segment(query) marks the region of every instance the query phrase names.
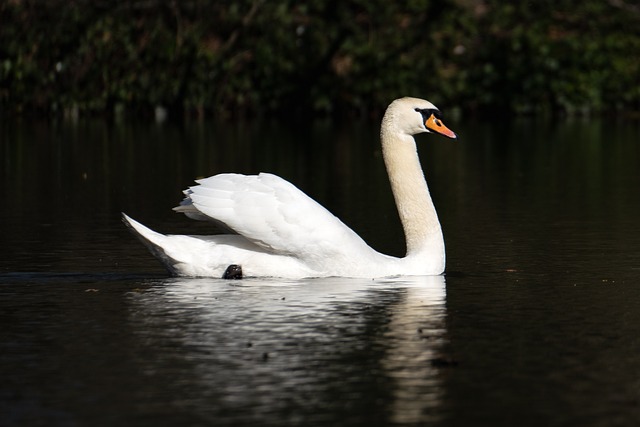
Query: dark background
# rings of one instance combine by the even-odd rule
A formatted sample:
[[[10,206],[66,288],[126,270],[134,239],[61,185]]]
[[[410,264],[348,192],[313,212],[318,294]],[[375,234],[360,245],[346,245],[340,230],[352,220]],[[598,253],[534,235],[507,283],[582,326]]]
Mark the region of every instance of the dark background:
[[[520,114],[543,113],[639,112],[640,99],[640,2],[631,0],[544,1],[508,2],[493,0],[419,0],[392,2],[386,0],[292,1],[238,0],[231,1],[87,0],[1,0],[0,5],[0,108],[7,113],[32,113],[75,116],[84,114],[153,116],[156,111],[173,119],[188,117],[325,114],[344,117],[377,114],[396,96],[422,96],[441,106],[475,114],[516,113]]]

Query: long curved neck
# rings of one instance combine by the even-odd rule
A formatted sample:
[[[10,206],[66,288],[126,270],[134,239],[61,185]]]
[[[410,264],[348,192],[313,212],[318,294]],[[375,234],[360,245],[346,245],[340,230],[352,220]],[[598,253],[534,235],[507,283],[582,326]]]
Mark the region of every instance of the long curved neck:
[[[444,244],[440,225],[420,163],[414,138],[412,136],[395,132],[393,128],[383,121],[381,133],[382,152],[399,215],[405,234],[407,249],[407,256],[425,251],[429,251],[433,256],[440,251],[444,258]]]

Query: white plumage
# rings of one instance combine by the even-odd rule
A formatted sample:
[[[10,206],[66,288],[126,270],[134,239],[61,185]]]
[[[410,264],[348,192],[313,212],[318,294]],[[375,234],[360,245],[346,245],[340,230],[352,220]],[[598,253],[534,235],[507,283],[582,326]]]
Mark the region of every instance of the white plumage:
[[[185,191],[186,198],[175,210],[195,219],[216,221],[235,233],[209,236],[164,235],[151,230],[124,214],[124,220],[170,271],[177,275],[221,277],[229,265],[241,265],[244,276],[301,278],[306,277],[379,277],[399,275],[437,275],[444,271],[444,244],[440,227],[419,162],[413,135],[422,132],[436,132],[452,138],[457,136],[442,124],[438,110],[430,102],[414,98],[403,98],[393,102],[384,115],[381,136],[383,152],[392,187],[407,240],[407,257],[397,258],[379,253],[367,245],[357,234],[331,213],[292,184],[275,175],[264,173],[258,175],[222,174],[199,180],[196,185]]]

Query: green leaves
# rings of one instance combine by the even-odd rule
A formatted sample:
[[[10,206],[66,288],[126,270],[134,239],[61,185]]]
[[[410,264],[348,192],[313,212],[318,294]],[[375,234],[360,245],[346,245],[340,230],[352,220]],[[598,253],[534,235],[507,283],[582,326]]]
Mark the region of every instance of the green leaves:
[[[396,2],[373,0],[294,1],[238,0],[231,2],[190,1],[178,2],[65,1],[53,0],[46,2],[9,2],[0,7],[0,105],[6,110],[62,111],[66,108],[79,108],[81,112],[113,112],[114,108],[151,112],[158,104],[170,110],[170,114],[271,113],[301,114],[380,110],[394,97],[409,95],[425,97],[437,103],[469,111],[544,112],[639,108],[640,98],[640,12],[621,8],[623,3],[588,0],[578,4],[568,0],[507,4],[493,0],[415,0]]]

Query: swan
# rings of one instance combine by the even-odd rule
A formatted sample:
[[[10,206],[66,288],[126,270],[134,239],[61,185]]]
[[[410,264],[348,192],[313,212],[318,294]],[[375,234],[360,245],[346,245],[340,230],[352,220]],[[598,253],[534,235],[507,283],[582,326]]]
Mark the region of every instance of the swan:
[[[123,220],[171,273],[182,276],[223,277],[229,266],[240,266],[243,277],[278,277],[295,279],[313,277],[343,277],[374,278],[405,275],[439,275],[445,271],[445,248],[441,228],[418,157],[414,134],[433,133],[457,140],[457,135],[443,124],[440,111],[429,101],[407,97],[391,102],[383,116],[380,133],[383,157],[406,240],[406,256],[400,258],[379,253],[335,216],[292,184],[273,174],[246,175],[225,173],[198,180],[196,185],[184,191],[185,199],[174,210],[194,219],[215,221],[229,229],[231,233],[207,236],[185,235],[166,235],[155,232],[123,213]]]

